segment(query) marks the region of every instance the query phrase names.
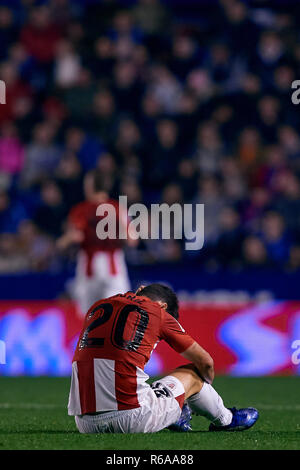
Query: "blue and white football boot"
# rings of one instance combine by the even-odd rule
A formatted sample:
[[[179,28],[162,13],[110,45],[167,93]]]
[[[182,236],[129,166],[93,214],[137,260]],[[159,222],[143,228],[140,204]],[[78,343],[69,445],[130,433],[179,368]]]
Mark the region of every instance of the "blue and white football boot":
[[[209,431],[242,431],[251,428],[256,422],[259,416],[258,410],[254,408],[245,408],[243,409],[229,408],[233,415],[232,421],[229,425],[223,426],[217,426],[211,423],[209,427]]]
[[[177,422],[168,427],[169,430],[180,432],[187,432],[192,430],[190,423],[192,418],[192,413],[190,407],[186,404],[183,405],[183,406],[181,415]]]

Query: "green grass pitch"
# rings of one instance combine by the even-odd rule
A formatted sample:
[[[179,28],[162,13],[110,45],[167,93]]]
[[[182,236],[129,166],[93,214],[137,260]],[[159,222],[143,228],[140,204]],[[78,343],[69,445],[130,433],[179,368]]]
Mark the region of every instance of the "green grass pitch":
[[[232,433],[208,433],[208,421],[200,417],[193,417],[193,433],[176,433],[166,430],[156,434],[112,435],[80,435],[76,430],[73,418],[68,416],[66,408],[70,380],[66,378],[52,378],[44,377],[38,378],[26,377],[10,378],[0,376],[0,450],[8,449],[13,450],[23,449],[30,450],[40,449],[89,450],[138,450],[142,449],[157,450],[193,450],[204,449],[208,450],[239,449],[286,449],[291,450],[300,449],[300,377],[235,378],[229,377],[217,377],[213,385],[223,398],[226,405],[239,407],[252,406],[259,408],[260,417],[255,426],[248,431]]]

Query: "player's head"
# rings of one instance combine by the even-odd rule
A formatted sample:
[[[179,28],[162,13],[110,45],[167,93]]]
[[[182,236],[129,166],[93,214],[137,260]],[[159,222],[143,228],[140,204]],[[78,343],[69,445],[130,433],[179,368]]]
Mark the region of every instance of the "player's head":
[[[147,286],[140,286],[135,295],[141,296],[145,296],[151,300],[159,302],[163,308],[177,320],[179,316],[178,307],[178,300],[176,295],[173,290],[166,286],[158,283],[154,283]]]
[[[94,196],[100,193],[106,194],[108,193],[107,186],[105,179],[100,171],[96,170],[92,170],[87,173],[85,177],[84,184],[85,195],[87,199],[93,199]]]

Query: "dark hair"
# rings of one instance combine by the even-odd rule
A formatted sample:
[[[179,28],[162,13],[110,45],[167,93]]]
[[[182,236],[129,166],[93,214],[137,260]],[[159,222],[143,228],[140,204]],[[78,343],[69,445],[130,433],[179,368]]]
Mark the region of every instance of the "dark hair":
[[[161,301],[167,303],[166,311],[176,319],[178,319],[179,315],[178,308],[178,300],[176,295],[172,289],[164,285],[158,283],[154,283],[146,286],[137,293],[138,296],[145,296],[154,301]]]

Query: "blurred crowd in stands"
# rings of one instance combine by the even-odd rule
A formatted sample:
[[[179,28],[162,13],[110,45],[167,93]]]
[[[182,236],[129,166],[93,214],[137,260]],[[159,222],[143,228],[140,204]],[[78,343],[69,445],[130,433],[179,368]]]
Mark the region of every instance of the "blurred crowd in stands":
[[[55,241],[63,232],[70,207],[84,199],[83,176],[94,167],[102,172],[111,196],[127,195],[129,203],[205,203],[205,245],[199,252],[187,252],[180,240],[142,240],[136,248],[127,249],[129,263],[190,262],[212,269],[227,267],[238,269],[248,266],[294,271],[300,268],[300,108],[291,101],[292,81],[300,78],[300,9],[277,8],[257,8],[249,2],[230,0],[191,3],[190,7],[157,0],[140,0],[119,3],[114,0],[91,1],[69,0],[0,0],[0,78],[7,85],[6,105],[0,105],[0,273],[28,271],[60,270],[74,261],[76,249],[63,255],[57,250]]]

